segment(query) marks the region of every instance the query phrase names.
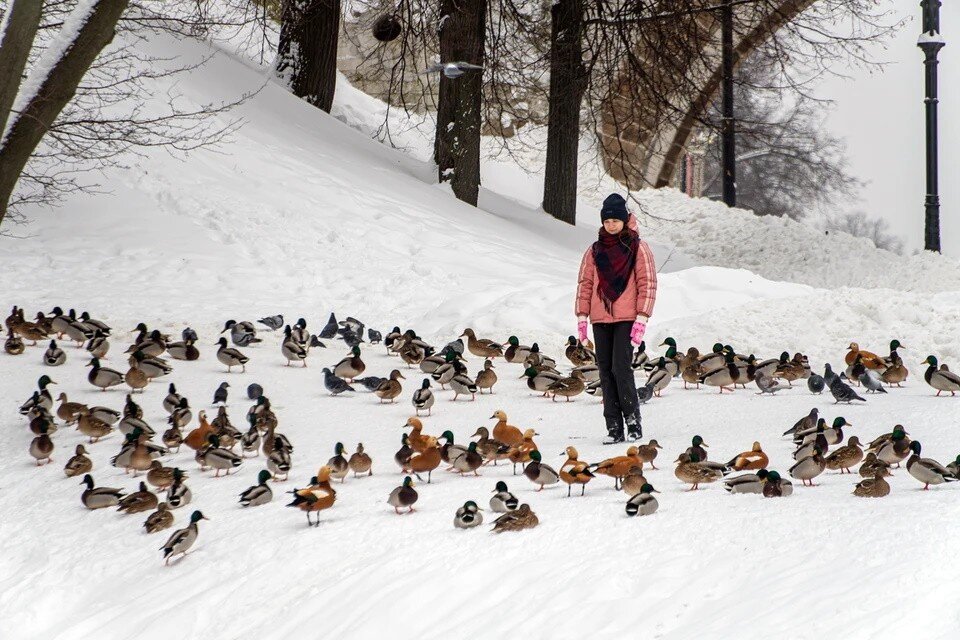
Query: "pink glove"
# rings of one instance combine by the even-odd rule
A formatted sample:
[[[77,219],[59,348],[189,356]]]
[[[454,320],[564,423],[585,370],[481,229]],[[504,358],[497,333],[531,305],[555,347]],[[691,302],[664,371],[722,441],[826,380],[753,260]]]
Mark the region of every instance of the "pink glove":
[[[635,346],[639,346],[642,341],[646,331],[646,323],[638,320],[633,325],[630,336],[631,338],[631,343]]]
[[[578,338],[582,344],[587,341],[587,320],[579,320],[577,326]]]

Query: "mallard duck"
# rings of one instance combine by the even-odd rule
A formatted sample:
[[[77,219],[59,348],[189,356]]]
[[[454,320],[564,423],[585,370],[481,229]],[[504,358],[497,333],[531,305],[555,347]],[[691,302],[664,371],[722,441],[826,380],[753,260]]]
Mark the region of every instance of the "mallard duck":
[[[204,465],[215,469],[215,477],[219,477],[220,471],[223,470],[229,476],[230,470],[239,468],[243,460],[241,456],[221,446],[220,438],[215,434],[209,434],[208,439],[209,447],[205,449],[202,455]]]
[[[704,373],[703,369],[699,363],[695,359],[690,363],[680,367],[681,377],[684,383],[684,389],[689,389],[688,385],[693,384],[697,390],[699,389],[700,383],[700,378]]]
[[[273,497],[273,491],[267,483],[273,477],[268,470],[261,470],[258,474],[257,484],[250,487],[244,491],[239,496],[239,501],[241,505],[245,507],[262,505],[271,501]]]
[[[504,352],[504,359],[510,363],[522,363],[529,355],[531,347],[520,344],[519,339],[515,336],[510,336],[507,342],[508,344],[506,349]]]
[[[201,520],[209,520],[198,510],[191,515],[190,524],[185,528],[175,531],[160,549],[164,554],[165,565],[169,565],[170,560],[177,555],[185,556],[189,550],[195,543],[198,536],[198,522]]]
[[[93,478],[90,474],[86,474],[80,484],[87,486],[81,495],[81,500],[84,505],[91,510],[116,506],[125,493],[121,489],[106,487],[95,487]]]
[[[354,474],[355,478],[364,473],[372,477],[372,459],[365,451],[362,443],[358,443],[356,450],[350,457],[348,461],[348,465],[350,469]]]
[[[589,364],[582,365],[571,370],[571,377],[577,378],[586,383],[600,381],[599,367],[595,364],[591,363]]]
[[[66,393],[61,392],[57,399],[60,404],[57,408],[56,413],[57,417],[64,421],[68,425],[74,424],[79,418],[82,413],[90,411],[87,405],[81,403],[69,401]]]
[[[465,395],[469,394],[471,397],[471,401],[475,401],[475,395],[478,391],[478,386],[470,377],[465,374],[456,374],[449,381],[451,388],[454,392],[454,396],[452,401],[456,401],[459,395]]]
[[[442,389],[445,389],[447,384],[457,375],[466,375],[467,371],[463,364],[463,360],[456,352],[448,351],[444,357],[446,361],[434,370],[431,376],[432,380],[440,384]]]
[[[103,406],[95,405],[87,408],[81,412],[85,415],[89,415],[96,419],[112,425],[117,423],[121,417],[121,413],[113,409]],[[153,435],[153,430],[143,422],[145,432]]]
[[[477,444],[477,450],[487,462],[492,461],[496,467],[498,460],[508,459],[512,448],[508,445],[496,439],[490,437],[487,427],[479,427],[471,437],[479,437]]]
[[[594,364],[596,360],[595,354],[586,348],[573,336],[569,336],[566,344],[565,355],[575,368],[584,365]]]
[[[883,472],[878,470],[872,477],[866,478],[859,482],[854,488],[853,495],[860,497],[866,497],[870,498],[877,497],[886,497],[890,492],[890,485],[884,478]]]
[[[5,352],[11,355],[19,355],[23,353],[25,349],[24,341],[19,336],[15,335],[12,329],[8,329],[8,335],[4,343],[4,348]]]
[[[947,464],[947,469],[956,476],[960,477],[960,454],[954,461]]]
[[[804,442],[794,451],[793,458],[798,461],[813,454],[814,449],[817,448],[823,453],[830,449],[823,431],[823,420],[821,419],[820,431],[819,431],[804,438]]]
[[[245,374],[245,365],[250,359],[235,348],[229,347],[226,338],[220,338],[216,345],[218,346],[217,355],[217,360],[228,367],[228,373],[232,371],[232,366],[240,366]]]
[[[735,494],[761,494],[768,472],[765,468],[761,468],[755,473],[742,474],[731,478],[725,478],[723,481],[725,490],[730,493]]]
[[[77,424],[77,428],[81,433],[89,438],[89,442],[93,443],[108,435],[113,431],[113,427],[109,424],[95,418],[91,415],[87,414],[82,414],[79,418]]]
[[[520,445],[523,441],[523,431],[507,422],[508,418],[506,413],[502,410],[497,410],[491,415],[491,419],[497,419],[497,424],[493,427],[492,435],[494,439],[512,447]]]
[[[708,458],[708,452],[705,450],[710,446],[706,444],[701,436],[695,435],[691,440],[691,446],[686,449],[685,453],[691,455],[695,454],[698,458],[698,462],[705,462]]]
[[[145,482],[140,482],[138,491],[124,497],[119,501],[117,511],[132,514],[151,510],[156,508],[158,504],[158,499],[156,495],[149,491]]]
[[[75,449],[75,455],[69,459],[64,468],[65,475],[68,477],[74,477],[81,474],[87,474],[92,470],[93,466],[92,459],[88,456],[84,445],[78,444]]]
[[[179,426],[175,424],[175,425],[163,432],[161,439],[164,445],[168,447],[168,449],[178,452],[183,441],[182,433]]]
[[[518,505],[518,499],[509,491],[506,483],[498,480],[493,491],[494,495],[490,499],[489,504],[492,511],[499,513],[506,513],[517,509]]]
[[[154,533],[169,528],[174,523],[174,517],[166,502],[160,502],[157,506],[156,510],[148,516],[143,525],[148,534]]]
[[[435,397],[430,388],[430,380],[424,377],[421,388],[415,391],[412,398],[412,403],[416,411],[418,417],[423,410],[428,411],[428,416],[432,414],[431,408],[435,403]]]
[[[339,361],[334,367],[333,372],[336,376],[346,379],[348,383],[351,383],[365,371],[366,367],[360,356],[360,347],[354,346],[349,355]]]
[[[650,515],[656,512],[658,508],[658,500],[651,494],[658,493],[649,483],[644,483],[638,493],[629,498],[626,504],[626,513],[629,517]]]
[[[457,509],[454,520],[454,524],[455,528],[464,529],[474,528],[482,524],[483,520],[483,516],[482,511],[474,501],[466,501],[463,506]]]
[[[823,472],[826,467],[826,463],[823,457],[823,450],[818,446],[814,444],[812,454],[806,457],[800,459],[790,468],[789,473],[793,478],[802,480],[804,485],[815,486],[812,480]]]
[[[735,471],[764,469],[769,465],[769,457],[763,452],[759,442],[754,442],[751,450],[746,452],[741,453],[731,459],[727,466],[732,467]]]
[[[460,337],[467,337],[467,349],[475,356],[486,358],[494,358],[499,356],[503,356],[503,346],[489,339],[478,339],[471,328],[466,328]]]
[[[173,473],[173,481],[167,491],[166,501],[170,508],[178,508],[189,504],[192,500],[192,493],[189,488],[183,481],[186,476],[179,468],[174,468]]]
[[[641,341],[640,345],[636,349],[632,358],[631,367],[635,371],[644,367],[649,361],[649,356],[646,352],[646,348],[645,341]]]
[[[446,355],[436,354],[424,357],[420,362],[418,366],[423,373],[428,374],[432,374],[442,365],[446,364],[447,360]]]
[[[267,457],[267,467],[273,474],[277,481],[286,481],[292,465],[290,450],[284,446],[281,437],[277,436],[273,438],[274,445],[272,450]],[[283,475],[282,479],[277,476]]]
[[[536,527],[539,523],[539,520],[528,504],[524,503],[519,506],[515,511],[508,512],[498,517],[493,526],[493,533],[512,531],[519,531]]]
[[[335,455],[329,459],[326,465],[331,469],[331,478],[338,479],[343,483],[349,471],[349,464],[344,454],[345,448],[342,443],[338,442],[335,445]]]
[[[884,477],[892,475],[889,469],[890,465],[878,459],[875,453],[869,451],[865,457],[859,468],[859,476],[866,478],[871,478],[877,473],[881,473]]]
[[[942,365],[939,369],[937,368],[938,362],[936,356],[930,355],[920,364],[925,364],[929,365],[923,376],[928,385],[937,390],[937,396],[944,391],[950,392],[952,397],[958,391],[960,391],[960,375],[949,371],[946,365]]]
[[[712,483],[722,478],[723,474],[716,469],[700,464],[700,459],[698,455],[685,452],[679,456],[675,462],[678,463],[675,469],[675,476],[683,482],[687,483],[692,485],[690,491],[699,489],[699,484]]]
[[[900,388],[903,382],[907,379],[909,372],[904,365],[902,360],[899,356],[895,356],[893,362],[881,373],[880,377],[883,382],[891,386],[895,385]]]
[[[643,464],[649,463],[652,469],[656,470],[654,463],[659,451],[663,447],[659,445],[656,439],[651,439],[647,445],[638,445],[638,454],[641,460],[641,469],[643,468]]]
[[[591,468],[595,473],[613,478],[615,482],[615,489],[619,491],[621,480],[630,470],[634,466],[639,466],[642,468],[643,462],[639,455],[639,447],[631,445],[627,450],[625,455],[613,457],[591,465]]]
[[[50,332],[46,330],[38,324],[33,322],[25,321],[23,315],[23,310],[19,309],[16,322],[12,326],[8,324],[8,330],[11,330],[23,338],[32,342],[31,346],[36,346],[39,340],[44,340],[49,337]]]
[[[446,442],[440,447],[441,458],[443,462],[449,465],[461,454],[467,451],[467,447],[455,443],[452,431],[447,430],[442,433],[439,439],[442,439]]]
[[[148,436],[141,429],[137,428],[127,435],[119,453],[111,459],[112,464],[119,468],[123,468],[128,474],[132,469],[135,478],[140,471],[148,471],[152,465],[154,459],[169,452],[165,447],[151,443]]]
[[[388,379],[383,382],[374,392],[380,399],[381,404],[384,400],[388,400],[392,403],[402,392],[402,387],[399,379],[405,379],[399,370],[394,369],[391,373]]]
[[[240,439],[241,449],[241,455],[245,458],[247,453],[253,453],[253,457],[258,456],[261,442],[261,438],[260,431],[257,425],[257,416],[253,413],[248,413],[247,418],[250,425],[247,431],[243,433]]]
[[[572,398],[582,393],[585,389],[585,385],[584,380],[576,376],[572,376],[559,379],[548,386],[547,390],[552,396],[552,401],[556,401],[557,396],[565,397],[567,402],[571,402]]]
[[[238,322],[231,319],[226,322],[223,329],[220,333],[222,334],[229,330],[233,344],[239,347],[246,347],[252,344],[261,342],[262,340],[256,337],[256,327],[252,322],[246,321],[242,321]]]
[[[557,364],[555,359],[541,352],[538,343],[534,342],[531,346],[530,352],[523,363],[524,368],[530,367],[541,368],[547,368],[555,370]]]
[[[409,436],[404,432],[401,439],[401,446],[395,454],[394,459],[395,461],[402,470],[408,462],[410,458],[415,452],[409,445]]]
[[[666,369],[666,361],[662,356],[657,362],[647,379],[646,386],[652,386],[654,393],[658,398],[661,394],[662,390],[668,386],[672,378],[672,374]]]
[[[916,479],[924,484],[924,490],[928,489],[930,485],[937,485],[958,480],[957,475],[935,460],[928,458],[920,458],[922,448],[920,442],[915,440],[910,443],[910,450],[912,454],[906,464],[909,474]]]
[[[870,369],[885,369],[886,366],[882,358],[871,352],[861,350],[856,342],[851,342],[848,347],[849,350],[845,357],[845,362],[848,366],[853,365],[859,355],[864,366]]]
[[[54,444],[48,433],[48,428],[46,424],[40,425],[40,433],[31,442],[29,446],[29,454],[36,459],[36,465],[41,467],[41,461],[46,461],[45,464],[52,462],[52,454],[54,450]]]
[[[306,349],[309,349],[311,339],[311,335],[307,328],[307,323],[305,319],[301,317],[297,321],[291,328],[290,336],[293,342]]]
[[[161,358],[147,356],[141,349],[133,352],[128,361],[130,367],[135,367],[143,371],[150,380],[167,375],[173,371],[173,367]]]
[[[850,436],[846,445],[839,448],[829,455],[825,460],[827,469],[834,470],[840,470],[841,473],[851,473],[850,468],[860,463],[864,456],[860,441],[857,436]]]
[[[301,362],[303,367],[307,367],[306,359],[308,355],[308,346],[299,342],[294,338],[291,327],[287,325],[284,331],[284,337],[281,341],[280,347],[281,355],[285,358],[287,362],[286,366],[290,366],[293,361],[297,361]]]
[[[633,465],[621,481],[621,490],[629,496],[636,495],[647,481],[640,466]]]
[[[199,359],[200,353],[193,340],[185,340],[168,344],[166,350],[169,356],[174,359],[184,361],[195,361]]]
[[[93,367],[88,375],[88,382],[103,391],[110,387],[117,386],[124,383],[124,376],[120,372],[113,369],[100,366],[99,358],[93,357],[86,366]]]
[[[451,468],[462,475],[473,472],[475,476],[480,475],[476,472],[483,463],[483,458],[477,450],[477,443],[470,442],[466,451],[459,453],[451,462]]]
[[[43,363],[48,366],[59,366],[65,363],[67,358],[65,352],[59,348],[55,340],[51,340],[49,345],[43,356]]]
[[[901,425],[896,425],[887,440],[882,437],[872,443],[870,447],[876,454],[877,459],[889,465],[896,464],[899,469],[900,464],[910,453],[911,440],[907,436],[905,431]]]
[[[785,478],[781,478],[780,474],[776,471],[769,471],[766,479],[763,485],[762,495],[767,498],[784,497],[792,495],[793,490],[793,486],[791,482]]]
[[[482,394],[485,389],[491,394],[493,393],[493,388],[498,380],[497,374],[494,370],[495,368],[490,359],[484,361],[483,369],[478,372],[475,382],[475,384],[481,394]]]
[[[417,492],[414,488],[414,484],[410,476],[406,476],[403,481],[402,485],[394,489],[390,494],[388,498],[388,503],[394,508],[396,513],[400,516],[400,507],[407,507],[407,513],[411,513],[415,511],[413,506],[417,501],[419,496]]]
[[[427,473],[428,477],[427,483],[430,484],[432,480],[432,471],[436,469],[440,464],[442,460],[441,452],[437,438],[430,436],[426,436],[422,451],[413,453],[402,467],[402,471],[406,473],[414,473],[420,480],[420,474]]]
[[[139,391],[142,393],[144,388],[149,384],[150,379],[145,372],[137,367],[130,367],[124,375],[124,382],[135,392]]]
[[[528,388],[533,391],[538,392],[545,396],[549,393],[549,387],[563,378],[560,374],[552,370],[539,370],[534,367],[527,367],[524,372],[521,378],[526,378]]]
[[[173,476],[174,468],[164,466],[160,460],[153,460],[149,469],[148,469],[146,478],[148,483],[154,486],[159,491],[166,490],[173,483],[174,475]]]
[[[572,446],[567,446],[563,455],[566,455],[567,459],[561,466],[559,470],[560,479],[568,485],[568,497],[570,497],[573,484],[579,484],[581,487],[581,496],[585,495],[585,488],[587,483],[595,476],[591,471],[587,462],[579,460],[579,455],[577,449]]]
[[[733,392],[734,385],[740,380],[740,370],[734,362],[734,357],[733,353],[729,351],[725,351],[724,356],[724,366],[719,367],[700,376],[699,380],[702,384],[718,387],[721,394],[725,390]]]
[[[551,466],[542,463],[542,458],[539,451],[535,450],[529,453],[531,460],[526,466],[523,473],[533,483],[539,485],[538,492],[543,490],[544,486],[555,484],[559,481],[559,474]]]

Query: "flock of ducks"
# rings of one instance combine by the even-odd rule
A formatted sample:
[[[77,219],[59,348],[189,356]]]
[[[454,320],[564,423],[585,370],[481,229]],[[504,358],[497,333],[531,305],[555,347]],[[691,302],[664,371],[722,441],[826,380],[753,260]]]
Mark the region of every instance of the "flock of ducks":
[[[237,498],[245,509],[273,501],[273,483],[288,479],[294,449],[260,384],[250,384],[245,392],[250,405],[243,430],[235,427],[227,410],[230,383],[219,384],[212,397],[218,413],[211,421],[203,409],[194,417],[189,401],[170,383],[162,403],[169,427],[160,431],[147,423],[134,395],[175,370],[167,359],[194,361],[200,358],[197,332],[185,328],[177,342],[141,323],[126,352],[128,369],[124,372],[101,365],[110,350],[111,327],[87,314],[55,308],[26,322],[23,309],[15,307],[6,320],[8,355],[24,354],[26,343],[50,340],[42,363],[60,367],[68,357],[56,340],[72,342],[89,353],[87,383],[102,391],[125,385],[129,391],[121,410],[72,402],[64,391],[53,397],[50,376],[44,374],[20,409],[33,435],[28,450],[38,466],[53,461],[54,436],[60,427],[74,426],[88,441],[77,446],[63,469],[67,477],[82,477],[81,503],[90,510],[116,507],[121,513],[150,513],[142,526],[150,534],[173,527],[175,511],[192,503],[187,472],[162,460],[186,444],[202,472],[212,471],[215,478],[242,469],[248,459],[264,455],[266,469],[259,469],[255,482]],[[351,317],[338,322],[333,314],[319,334],[310,334],[303,318],[291,326],[279,315],[258,320],[269,331],[283,330],[280,352],[288,367],[298,360],[304,368],[313,349],[326,347],[323,340],[343,340],[350,352],[323,372],[325,389],[333,396],[364,389],[393,404],[402,395],[405,378],[399,367],[385,377],[370,375],[361,356],[360,344],[381,344],[409,368],[418,367],[425,376],[410,398],[415,414],[407,420],[394,460],[404,477],[386,498],[397,514],[414,512],[419,496],[414,480],[429,485],[437,468],[466,477],[504,461],[539,490],[563,482],[569,498],[578,486],[581,497],[596,476],[607,476],[627,497],[625,512],[630,516],[655,514],[658,493],[646,476],[662,448],[656,440],[629,446],[624,454],[590,464],[570,445],[561,455],[566,459],[557,469],[543,461],[535,429],[514,427],[502,409],[491,414],[492,428],[481,425],[464,445],[448,430],[437,436],[425,433],[421,414],[431,415],[437,398],[431,383],[453,392],[451,400],[493,392],[498,381],[495,359],[517,365],[529,389],[555,401],[559,397],[569,401],[584,392],[600,396],[599,376],[592,347],[569,337],[563,354],[573,367],[569,374],[560,373],[555,359],[511,336],[504,344],[479,337],[469,328],[456,340],[437,350],[412,331],[395,328],[384,336]],[[796,444],[793,466],[783,475],[772,469],[759,442],[725,462],[712,461],[699,434],[675,460],[674,476],[692,489],[721,480],[726,491],[775,497],[790,496],[794,488],[787,475],[807,486],[828,469],[862,476],[852,493],[861,497],[884,497],[891,489],[885,478],[902,465],[926,488],[959,479],[960,456],[947,466],[921,456],[922,446],[899,425],[864,446],[856,435],[843,435],[852,425],[840,416],[828,423],[815,408],[784,433]],[[843,371],[837,375],[827,364],[823,376],[812,372],[803,353],[766,360],[740,355],[729,345],[717,344],[704,356],[694,346],[681,353],[674,338],[664,340],[665,354],[650,357],[641,343],[632,366],[648,378],[638,391],[642,403],[660,395],[673,379],[681,378],[685,387],[705,385],[729,392],[755,382],[760,394],[772,394],[802,379],[813,394],[829,390],[837,402],[865,401],[850,384],[874,394],[902,385],[908,376],[894,339],[888,356],[881,357],[850,344]],[[294,489],[289,507],[304,511],[309,526],[320,526],[320,512],[334,507],[338,495],[333,483],[373,476],[373,460],[361,442],[350,456],[342,443],[336,443],[332,456],[303,488]],[[134,493],[94,484],[94,463],[87,450],[117,430],[124,438],[111,464],[144,479]],[[496,515],[493,532],[514,531],[536,527],[540,521],[528,503],[522,505],[503,480],[497,482],[487,505]],[[219,338],[216,357],[230,371],[251,361],[241,350],[262,341],[253,322],[229,320]],[[202,513],[194,510],[186,527],[174,531],[162,548],[165,563],[188,552],[197,540]],[[940,393],[960,391],[960,378],[929,355],[924,380]],[[482,525],[484,510],[472,499],[455,510],[454,527],[465,529]],[[483,365],[474,377],[466,371],[465,351],[482,359]]]

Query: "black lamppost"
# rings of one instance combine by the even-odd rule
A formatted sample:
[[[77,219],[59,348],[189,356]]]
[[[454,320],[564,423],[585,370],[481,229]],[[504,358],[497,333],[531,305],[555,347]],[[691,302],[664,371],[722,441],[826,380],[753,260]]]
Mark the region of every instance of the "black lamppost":
[[[941,252],[940,240],[938,179],[937,86],[937,56],[940,50],[945,44],[940,34],[939,13],[942,0],[921,0],[923,32],[919,38],[917,45],[923,50],[925,57],[926,161],[925,234],[925,250]]]
[[[722,168],[722,190],[724,203],[730,207],[735,207],[737,203],[736,180],[736,123],[734,111],[734,86],[733,5],[731,0],[726,0],[721,7],[722,90]]]

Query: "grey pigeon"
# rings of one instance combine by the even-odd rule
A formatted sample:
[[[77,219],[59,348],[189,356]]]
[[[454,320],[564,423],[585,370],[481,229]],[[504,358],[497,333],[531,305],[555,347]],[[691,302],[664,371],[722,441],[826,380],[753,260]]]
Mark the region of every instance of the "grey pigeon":
[[[334,313],[331,313],[327,323],[321,331],[319,335],[320,339],[331,339],[336,336],[338,328],[338,324]]]
[[[356,319],[348,316],[345,320],[339,322],[338,324],[345,329],[353,333],[362,335],[364,327],[363,323]]]
[[[444,76],[450,79],[456,79],[463,75],[466,71],[475,70],[483,70],[482,66],[462,61],[456,62],[436,63],[427,68],[423,75],[433,73],[442,72]]]
[[[387,379],[376,376],[369,376],[362,378],[358,378],[354,380],[354,383],[362,386],[369,391],[373,392]]]
[[[255,401],[263,396],[263,390],[262,386],[256,383],[251,383],[247,388],[247,396],[250,400]]]
[[[838,378],[836,378],[830,387],[830,390],[837,403],[844,402],[849,403],[856,399],[865,402],[867,401],[858,395],[850,386]]]
[[[878,375],[873,370],[866,370],[859,378],[860,383],[870,392],[879,393],[887,393],[886,389],[882,386],[882,382]]]
[[[181,336],[184,342],[192,341],[197,343],[199,340],[196,331],[189,327],[186,327],[182,332]]]
[[[317,347],[322,348],[326,348],[326,345],[315,335],[310,335],[310,347],[312,348]]]
[[[368,329],[368,337],[370,344],[379,344],[382,340],[382,334],[378,331],[376,331],[372,329]]]
[[[837,379],[837,375],[832,369],[831,365],[826,362],[823,376],[826,386],[831,387],[835,379]]]
[[[817,408],[813,408],[806,417],[805,416],[799,420],[789,429],[782,434],[784,436],[794,434],[798,431],[802,431],[814,427],[818,424],[819,416],[819,411]]]
[[[324,375],[324,386],[331,394],[335,396],[347,391],[354,392],[355,390],[344,380],[336,375],[328,368],[324,368],[322,372]]]
[[[441,351],[439,355],[446,356],[447,352],[451,351],[456,354],[462,356],[465,348],[462,339],[458,339],[447,344]]]
[[[214,395],[213,404],[216,404],[220,403],[226,405],[227,403],[229,383],[227,382],[222,382],[216,390]]]
[[[811,393],[816,394],[822,394],[822,393],[826,386],[824,377],[817,374],[811,374],[807,381],[807,386]]]
[[[646,384],[638,389],[638,400],[640,404],[644,404],[648,402],[654,395],[654,384]]]
[[[781,386],[777,380],[761,372],[756,374],[755,381],[757,386],[760,390],[759,394],[775,394],[776,392],[785,388]]]
[[[351,349],[356,346],[359,346],[360,344],[365,342],[362,337],[362,336],[349,331],[345,331],[343,335],[343,340]]]
[[[272,330],[276,330],[284,326],[284,319],[282,314],[276,314],[278,315],[269,316],[262,318],[257,321],[262,324],[263,324]]]

